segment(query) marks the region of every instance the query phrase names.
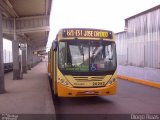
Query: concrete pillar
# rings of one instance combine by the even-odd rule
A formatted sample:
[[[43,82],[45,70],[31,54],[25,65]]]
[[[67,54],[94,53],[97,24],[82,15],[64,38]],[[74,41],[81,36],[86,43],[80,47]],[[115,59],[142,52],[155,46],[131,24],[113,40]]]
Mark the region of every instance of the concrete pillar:
[[[20,66],[21,62],[20,64],[21,59],[20,61],[19,50],[19,41],[18,40],[14,40],[12,41],[12,45],[13,59],[13,80],[17,80],[20,79],[20,68],[21,70]]]
[[[4,77],[4,70],[3,57],[3,39],[2,26],[2,15],[0,11],[0,94],[5,92],[5,88]]]
[[[36,59],[34,54],[32,55],[33,57],[33,68],[35,65],[35,59]]]
[[[12,47],[13,61],[13,80],[17,80],[22,79],[21,68],[21,58],[19,54],[19,41],[17,40],[16,33],[16,22],[14,17],[14,40],[12,42]]]
[[[31,70],[31,59],[30,61],[31,57],[31,48],[29,44],[27,46],[27,64],[28,70]]]
[[[23,73],[27,73],[27,50],[26,49],[27,47],[25,43],[22,49],[22,71]]]
[[[20,79],[23,79],[23,72],[22,59],[22,49],[19,49],[20,54],[19,57],[19,62],[20,68],[19,66],[20,70]],[[21,47],[21,44],[20,45]]]
[[[37,56],[35,54],[34,56],[34,66],[36,66],[37,60]]]
[[[34,61],[33,63],[34,58],[33,53],[33,48],[31,46],[31,59],[30,60],[31,64],[31,68],[35,67],[34,66]]]
[[[33,65],[32,67],[33,61],[33,56],[32,47],[30,45],[30,66],[32,69]]]

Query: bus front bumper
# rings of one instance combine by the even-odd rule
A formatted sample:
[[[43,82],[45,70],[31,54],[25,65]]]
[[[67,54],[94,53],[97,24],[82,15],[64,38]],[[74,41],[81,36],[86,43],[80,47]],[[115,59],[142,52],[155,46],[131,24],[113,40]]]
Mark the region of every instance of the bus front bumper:
[[[118,83],[114,82],[113,84],[103,87],[89,88],[73,88],[65,86],[60,83],[58,83],[58,96],[61,97],[76,97],[91,96],[101,96],[108,95],[112,95],[116,94],[116,84]]]

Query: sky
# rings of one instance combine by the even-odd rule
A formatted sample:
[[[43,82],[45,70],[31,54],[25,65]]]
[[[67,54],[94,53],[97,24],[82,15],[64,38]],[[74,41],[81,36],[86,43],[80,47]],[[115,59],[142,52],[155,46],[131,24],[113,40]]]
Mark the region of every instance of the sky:
[[[50,48],[52,42],[55,38],[58,31],[62,28],[94,28],[101,29],[110,30],[116,33],[119,32],[124,31],[125,24],[124,19],[151,8],[156,6],[160,4],[160,0],[53,0],[52,4],[50,20],[50,27],[51,25],[47,46],[47,48]]]

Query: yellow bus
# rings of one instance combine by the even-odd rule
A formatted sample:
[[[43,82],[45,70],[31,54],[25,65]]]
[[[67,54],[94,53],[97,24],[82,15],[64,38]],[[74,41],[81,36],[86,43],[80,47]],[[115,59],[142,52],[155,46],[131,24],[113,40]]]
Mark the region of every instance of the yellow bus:
[[[49,57],[49,74],[52,82],[53,95],[61,97],[72,97],[89,96],[93,96],[112,95],[116,94],[116,86],[117,84],[116,79],[117,59],[116,50],[116,46],[114,38],[114,33],[111,31],[98,29],[80,28],[64,28],[59,31],[56,37],[56,40],[53,41],[52,46],[50,50]]]

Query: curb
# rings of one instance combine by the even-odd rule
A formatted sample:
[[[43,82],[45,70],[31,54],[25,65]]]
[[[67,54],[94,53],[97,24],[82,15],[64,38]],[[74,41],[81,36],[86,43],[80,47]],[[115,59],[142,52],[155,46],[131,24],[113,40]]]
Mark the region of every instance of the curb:
[[[118,78],[126,80],[137,83],[150,86],[152,87],[159,88],[160,90],[160,84],[155,82],[152,82],[147,80],[139,79],[135,78],[122,75],[117,75],[117,79]]]

